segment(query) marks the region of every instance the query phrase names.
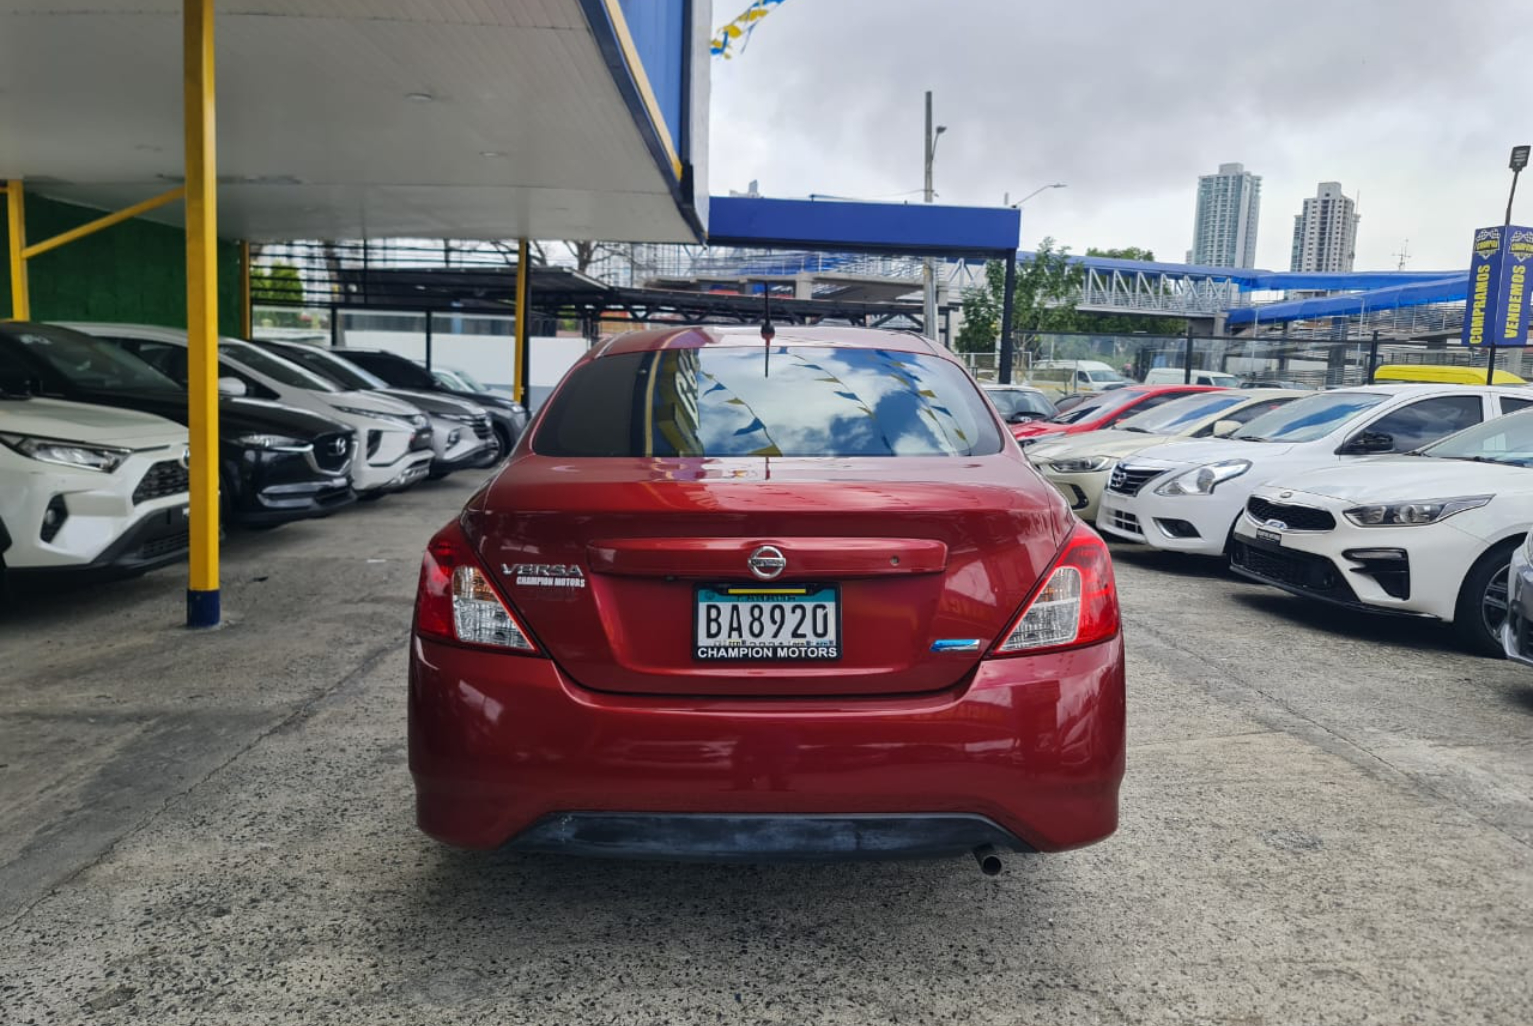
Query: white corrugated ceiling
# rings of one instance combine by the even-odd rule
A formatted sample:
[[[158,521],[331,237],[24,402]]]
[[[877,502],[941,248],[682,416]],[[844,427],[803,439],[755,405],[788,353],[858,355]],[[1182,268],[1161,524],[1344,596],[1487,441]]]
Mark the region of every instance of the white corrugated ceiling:
[[[222,0],[216,26],[221,236],[256,239],[410,236],[695,241],[664,174],[648,151],[575,0]],[[0,0],[0,177],[22,177],[35,193],[106,208],[126,206],[177,184],[182,177],[181,3],[60,0]],[[179,204],[153,215],[169,222],[179,218]]]

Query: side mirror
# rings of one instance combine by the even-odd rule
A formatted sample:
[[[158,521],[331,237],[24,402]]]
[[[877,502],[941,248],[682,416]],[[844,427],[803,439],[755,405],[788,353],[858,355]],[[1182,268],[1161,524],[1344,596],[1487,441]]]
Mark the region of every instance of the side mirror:
[[[1225,419],[1216,422],[1213,426],[1211,433],[1212,437],[1223,438],[1229,437],[1239,430],[1242,425],[1240,421],[1229,419]]]
[[[248,395],[248,390],[244,382],[240,378],[226,376],[218,378],[218,391],[221,396],[242,397]]]
[[[1393,436],[1388,433],[1363,431],[1347,440],[1338,452],[1344,455],[1363,455],[1389,453],[1395,450],[1395,442]]]

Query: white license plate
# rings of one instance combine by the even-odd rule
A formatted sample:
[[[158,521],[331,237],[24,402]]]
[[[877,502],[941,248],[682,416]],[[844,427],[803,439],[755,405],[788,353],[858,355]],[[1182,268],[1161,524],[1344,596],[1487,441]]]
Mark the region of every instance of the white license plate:
[[[1282,535],[1272,530],[1258,528],[1255,534],[1259,540],[1275,545],[1282,545]]]
[[[696,592],[694,627],[694,658],[700,661],[767,661],[822,662],[840,659],[840,613],[838,588],[830,585],[782,586],[700,586]]]

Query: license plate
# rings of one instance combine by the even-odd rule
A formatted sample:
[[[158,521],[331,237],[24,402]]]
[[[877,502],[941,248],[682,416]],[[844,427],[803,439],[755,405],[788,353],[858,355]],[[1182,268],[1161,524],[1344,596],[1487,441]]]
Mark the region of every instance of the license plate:
[[[1257,539],[1276,545],[1282,545],[1282,535],[1272,530],[1259,528],[1256,532]]]
[[[822,662],[840,659],[840,613],[838,588],[828,585],[764,587],[719,585],[699,587],[696,592],[694,624],[694,658],[700,661],[767,661]]]

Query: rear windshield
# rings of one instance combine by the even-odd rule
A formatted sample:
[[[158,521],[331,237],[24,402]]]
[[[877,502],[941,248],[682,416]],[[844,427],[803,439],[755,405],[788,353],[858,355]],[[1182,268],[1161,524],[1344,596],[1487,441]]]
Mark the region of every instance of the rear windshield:
[[[1117,424],[1118,429],[1157,434],[1175,434],[1185,427],[1237,404],[1248,401],[1248,397],[1235,393],[1195,393],[1188,396],[1168,402],[1152,410],[1126,418]]]
[[[1235,437],[1244,440],[1298,443],[1313,441],[1325,436],[1341,424],[1385,400],[1387,396],[1381,393],[1333,392],[1303,398],[1254,419]]]
[[[1122,408],[1142,398],[1142,393],[1119,390],[1102,394],[1088,399],[1051,419],[1052,423],[1070,424],[1097,418]]]
[[[943,359],[904,352],[849,348],[764,346],[681,349],[607,356],[580,366],[554,397],[533,441],[534,450],[544,455],[574,457],[683,456],[712,457],[764,456],[829,457],[987,455],[1001,451],[1001,436],[989,408],[964,370]]]

